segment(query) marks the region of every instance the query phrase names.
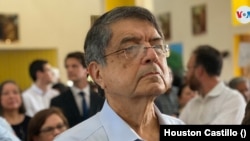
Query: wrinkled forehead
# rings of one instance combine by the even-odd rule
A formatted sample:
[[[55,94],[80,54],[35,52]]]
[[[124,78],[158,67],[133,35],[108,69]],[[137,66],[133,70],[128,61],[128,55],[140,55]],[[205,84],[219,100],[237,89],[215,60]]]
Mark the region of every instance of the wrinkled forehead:
[[[160,33],[157,30],[153,25],[153,24],[148,21],[134,18],[127,18],[115,22],[110,25],[110,29],[112,33],[111,39],[115,39],[115,40],[123,38],[126,38],[124,41],[133,39],[135,42],[137,39],[138,43],[140,40],[149,41],[149,42],[153,40],[163,40]]]

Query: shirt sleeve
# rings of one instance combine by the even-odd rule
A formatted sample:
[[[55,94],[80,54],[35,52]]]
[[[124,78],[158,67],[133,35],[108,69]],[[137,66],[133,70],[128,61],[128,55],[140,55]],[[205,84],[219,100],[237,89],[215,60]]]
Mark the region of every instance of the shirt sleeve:
[[[15,135],[13,130],[6,120],[4,118],[0,117],[0,141],[20,141]]]

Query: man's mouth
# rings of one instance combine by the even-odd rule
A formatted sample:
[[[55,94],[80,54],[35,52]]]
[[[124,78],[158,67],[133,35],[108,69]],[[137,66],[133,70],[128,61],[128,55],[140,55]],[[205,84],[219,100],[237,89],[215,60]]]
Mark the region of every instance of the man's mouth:
[[[150,72],[145,74],[141,77],[144,77],[154,75],[160,75],[160,73],[158,72]]]

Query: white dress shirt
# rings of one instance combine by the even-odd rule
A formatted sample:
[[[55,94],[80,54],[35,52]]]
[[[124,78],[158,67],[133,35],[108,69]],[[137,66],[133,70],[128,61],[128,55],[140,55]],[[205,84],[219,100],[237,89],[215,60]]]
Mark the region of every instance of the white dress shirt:
[[[241,122],[244,116],[245,111],[246,103],[243,97],[238,91],[234,90],[231,89],[224,84],[224,82],[220,82],[203,98],[202,96],[198,95],[189,101],[182,111],[179,117],[179,118],[187,124],[241,124]]]
[[[138,139],[142,140],[140,136],[120,117],[116,114],[106,101],[105,102],[102,109],[102,110],[95,115],[90,118],[67,130],[61,134],[56,137],[54,141],[134,141]],[[161,125],[168,124],[184,124],[182,121],[176,118],[162,114],[155,105],[155,111]]]
[[[49,108],[51,99],[59,94],[59,92],[53,89],[52,88],[47,90],[45,93],[39,88],[34,84],[30,87],[30,88],[23,92],[22,96],[23,98],[24,103],[26,110],[26,114],[31,117],[33,117],[35,113],[36,113],[41,110],[47,108]]]
[[[88,84],[84,89],[80,89],[74,86],[70,88],[73,93],[73,95],[75,99],[77,106],[81,115],[83,114],[82,111],[83,111],[82,106],[82,101],[83,97],[78,93],[83,92],[84,92],[85,95],[84,95],[86,103],[88,106],[89,108],[90,106],[90,87]]]

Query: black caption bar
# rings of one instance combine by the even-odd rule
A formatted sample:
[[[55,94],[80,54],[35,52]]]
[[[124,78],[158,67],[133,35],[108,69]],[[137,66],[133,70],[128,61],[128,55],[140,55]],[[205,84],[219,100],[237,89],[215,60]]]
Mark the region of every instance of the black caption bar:
[[[160,128],[160,141],[164,141],[170,139],[188,139],[199,140],[203,138],[212,139],[230,139],[236,141],[245,141],[250,140],[250,126],[248,125],[161,125]]]

